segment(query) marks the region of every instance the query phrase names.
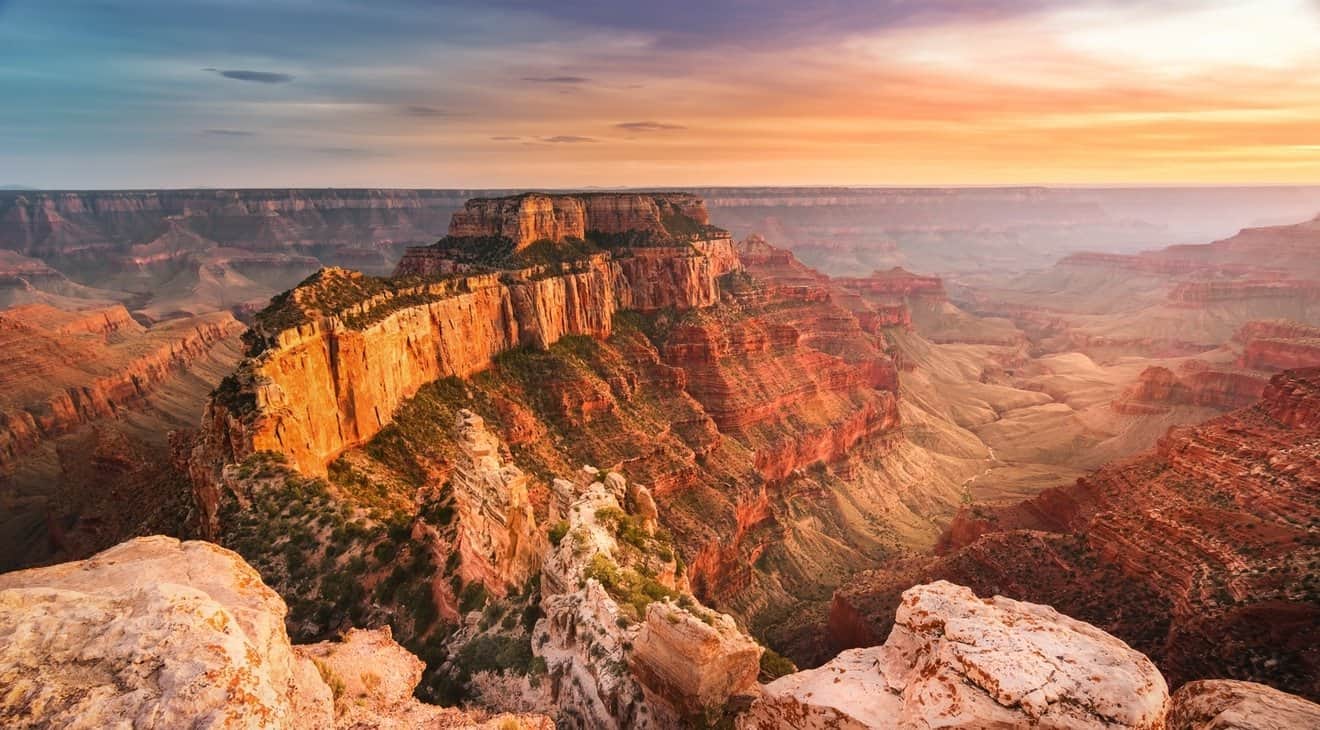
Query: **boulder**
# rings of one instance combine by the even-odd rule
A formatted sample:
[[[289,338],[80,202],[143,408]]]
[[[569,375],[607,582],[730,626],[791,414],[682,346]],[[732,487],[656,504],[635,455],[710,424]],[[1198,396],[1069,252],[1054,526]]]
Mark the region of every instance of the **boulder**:
[[[1050,607],[1003,598],[979,599],[967,588],[941,581],[912,588],[904,593],[892,634],[882,646],[846,651],[822,667],[789,675],[765,686],[764,694],[738,722],[740,730],[771,728],[1002,728],[1031,727],[1067,729],[1161,728],[1169,691],[1163,678],[1148,659],[1119,640],[1087,624],[1064,616]]]

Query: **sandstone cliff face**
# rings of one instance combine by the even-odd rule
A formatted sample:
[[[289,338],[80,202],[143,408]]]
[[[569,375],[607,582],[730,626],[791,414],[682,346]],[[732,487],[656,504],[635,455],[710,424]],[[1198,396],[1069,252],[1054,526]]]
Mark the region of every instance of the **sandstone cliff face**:
[[[554,195],[531,193],[507,198],[479,198],[468,201],[460,211],[455,212],[448,229],[451,237],[497,237],[512,240],[517,251],[539,240],[558,242],[567,239],[585,239],[590,231],[611,234],[634,232],[686,237],[690,232],[675,226],[676,221],[683,220],[690,226],[705,226],[710,223],[704,202],[695,196],[681,193],[639,194],[588,194]]]
[[[1165,681],[1150,661],[1114,637],[1044,606],[999,597],[983,600],[964,587],[938,582],[904,591],[890,638],[882,646],[846,651],[822,667],[786,676],[765,686],[764,694],[738,722],[740,730],[781,728],[1032,727],[1063,728],[1162,728],[1168,693]]]
[[[480,727],[488,725],[458,710],[421,705],[409,696],[420,674],[419,662],[391,640],[389,630],[350,633],[344,643],[291,648],[283,623],[285,605],[237,555],[210,544],[154,537],[133,540],[84,561],[0,576],[0,675],[8,691],[0,698],[0,718],[7,727],[104,727],[127,722],[140,726],[290,728],[365,727]],[[549,728],[545,718],[511,718],[520,727]]]
[[[914,560],[861,576],[835,595],[836,640],[883,636],[899,590],[910,583],[936,576],[1016,598],[1044,601],[1119,636],[1152,657],[1174,684],[1205,677],[1229,677],[1262,681],[1309,698],[1319,697],[1315,627],[1318,617],[1312,562],[1320,548],[1311,525],[1320,510],[1320,470],[1320,369],[1275,374],[1258,404],[1195,426],[1172,429],[1152,452],[1106,467],[1068,487],[1054,488],[1012,509],[979,509],[980,519],[966,525],[943,558]],[[1277,634],[1262,626],[1289,626]]]
[[[199,460],[231,464],[258,450],[285,453],[306,474],[324,474],[326,464],[346,448],[364,442],[389,423],[398,405],[424,384],[450,375],[466,376],[489,367],[493,356],[521,345],[544,347],[569,334],[603,336],[609,333],[615,301],[612,278],[604,270],[594,269],[506,285],[494,275],[470,276],[402,291],[274,333],[273,345],[241,365],[233,387],[250,403],[248,413],[230,403],[215,401],[208,407],[206,434],[211,446],[199,453]],[[325,270],[314,285],[330,291],[361,276],[353,272]],[[364,317],[371,320],[356,327],[349,324]]]
[[[501,444],[486,428],[482,418],[464,409],[459,415],[457,427],[461,457],[451,476],[459,526],[458,551],[460,556],[459,575],[465,583],[479,582],[496,595],[503,595],[508,586],[521,586],[536,572],[545,549],[543,533],[539,530],[528,494],[528,477],[512,463],[506,463],[500,452]]]
[[[396,409],[422,385],[446,376],[465,377],[489,367],[494,356],[520,346],[546,348],[567,335],[609,336],[615,310],[687,309],[714,305],[720,295],[716,279],[739,264],[727,238],[697,237],[686,247],[645,247],[495,274],[456,274],[439,281],[412,285],[383,283],[343,270],[325,270],[291,292],[278,307],[257,316],[259,352],[245,362],[228,387],[229,402],[213,401],[208,411],[194,471],[200,482],[214,482],[220,464],[238,462],[253,452],[270,450],[285,454],[306,474],[324,474],[326,464],[348,448],[365,442],[390,422]],[[704,218],[699,199],[623,196],[617,204],[647,202],[655,222],[671,207]],[[607,205],[610,196],[588,197],[562,205],[605,210],[602,225],[612,227],[644,224]],[[435,275],[433,259],[421,253],[400,263],[400,275]],[[534,203],[537,195],[491,202],[473,201],[473,212]],[[469,224],[455,218],[460,229]]]

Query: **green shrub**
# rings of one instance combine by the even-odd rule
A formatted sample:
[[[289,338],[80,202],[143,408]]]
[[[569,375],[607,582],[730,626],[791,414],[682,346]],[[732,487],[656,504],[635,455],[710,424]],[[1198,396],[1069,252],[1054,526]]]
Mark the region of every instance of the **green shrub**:
[[[557,547],[569,530],[569,524],[565,521],[561,520],[550,527],[548,535],[550,543],[554,546]]]

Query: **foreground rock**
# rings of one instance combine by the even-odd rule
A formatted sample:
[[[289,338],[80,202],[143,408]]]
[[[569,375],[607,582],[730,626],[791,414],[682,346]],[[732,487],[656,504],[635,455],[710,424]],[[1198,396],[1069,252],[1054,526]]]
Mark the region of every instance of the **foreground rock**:
[[[1173,695],[1167,718],[1167,730],[1278,730],[1284,728],[1320,728],[1320,705],[1260,684],[1231,680],[1203,680],[1186,684]]]
[[[765,695],[737,723],[744,730],[768,728],[1029,727],[1074,728],[1160,728],[1169,694],[1164,680],[1149,660],[1112,636],[1044,606],[998,597],[981,601],[968,589],[942,581],[909,589],[903,596],[893,632],[883,646],[846,651],[821,668],[789,675],[765,686]]]
[[[423,705],[410,698],[421,672],[421,662],[393,642],[388,630],[350,632],[343,643],[292,648],[284,628],[285,604],[238,555],[208,543],[152,536],[126,542],[87,560],[0,576],[0,687],[0,725],[7,727],[244,727],[248,728],[423,727],[550,727],[544,718],[505,718],[502,725],[454,709]]]

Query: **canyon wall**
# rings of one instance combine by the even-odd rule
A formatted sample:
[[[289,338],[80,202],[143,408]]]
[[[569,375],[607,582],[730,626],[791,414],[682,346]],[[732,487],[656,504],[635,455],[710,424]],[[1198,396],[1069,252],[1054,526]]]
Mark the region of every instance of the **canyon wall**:
[[[558,242],[568,239],[585,239],[590,232],[609,234],[631,233],[652,234],[670,237],[700,233],[699,229],[710,224],[704,201],[693,195],[680,193],[541,194],[530,193],[519,196],[499,198],[478,198],[467,201],[462,210],[454,212],[448,231],[451,237],[463,238],[496,237],[511,240],[516,251],[540,240]]]
[[[1320,619],[1313,566],[1320,549],[1313,526],[1320,512],[1320,367],[1273,375],[1257,404],[1197,425],[1172,429],[1151,452],[1105,467],[1070,486],[1051,489],[1014,507],[976,507],[962,513],[951,528],[945,556],[902,561],[859,577],[836,593],[830,626],[833,639],[844,645],[885,635],[899,591],[906,585],[936,576],[1012,597],[1046,602],[1117,635],[1152,657],[1174,684],[1202,677],[1229,677],[1259,681],[1311,698],[1320,697],[1316,628]]]
[[[726,235],[714,228],[710,238],[694,238],[688,247],[646,247],[594,254],[560,263],[488,273],[453,274],[428,283],[377,280],[344,270],[323,270],[257,317],[253,338],[260,343],[208,407],[197,476],[261,450],[285,453],[304,474],[324,474],[327,463],[349,447],[364,443],[390,422],[397,407],[426,383],[449,376],[465,377],[489,367],[495,356],[521,346],[544,349],[567,335],[609,336],[616,310],[691,309],[713,305],[719,298],[718,278],[739,264]],[[469,213],[489,222],[511,209],[515,221],[536,221],[544,200],[562,209],[597,211],[606,226],[648,225],[659,220],[661,207],[672,206],[705,220],[699,201],[682,196],[647,198],[624,196],[585,196],[576,202],[539,196],[473,201]],[[433,258],[424,250],[400,262],[399,276],[431,275]],[[497,221],[488,232],[506,233]],[[457,227],[475,225],[460,218]]]
[[[66,312],[40,304],[0,310],[0,353],[7,365],[0,374],[0,472],[11,471],[16,460],[41,442],[69,432],[86,423],[118,416],[121,410],[139,405],[161,382],[185,370],[217,344],[237,337],[243,326],[226,313],[169,322],[147,329],[132,319],[122,306]]]

